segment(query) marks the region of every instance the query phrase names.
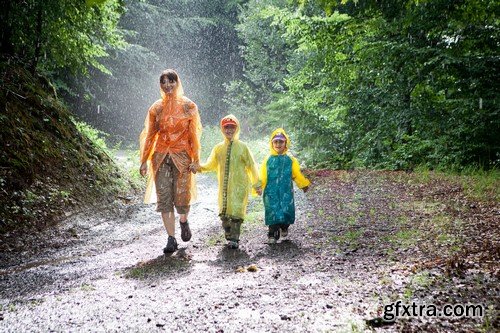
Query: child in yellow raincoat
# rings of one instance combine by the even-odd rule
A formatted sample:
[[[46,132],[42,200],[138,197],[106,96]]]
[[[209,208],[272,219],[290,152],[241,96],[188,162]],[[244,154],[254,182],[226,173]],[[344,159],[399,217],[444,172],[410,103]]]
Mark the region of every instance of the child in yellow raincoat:
[[[217,171],[219,191],[218,199],[220,216],[229,248],[235,249],[239,248],[240,228],[245,217],[248,199],[252,186],[255,190],[260,189],[257,166],[251,153],[247,145],[243,142],[239,140],[240,126],[239,122],[234,115],[228,115],[222,119],[220,123],[221,131],[224,137],[224,141],[216,145],[212,150],[205,164],[197,165],[193,165],[193,170],[202,172]]]
[[[310,181],[300,172],[300,166],[296,158],[288,152],[290,145],[290,139],[282,128],[278,128],[271,134],[270,143],[270,155],[265,158],[260,168],[260,179],[262,183],[262,190],[263,198],[265,210],[265,223],[268,227],[268,242],[273,245],[280,237],[280,235],[287,238],[289,226],[295,222],[295,207],[292,180],[296,183],[299,188],[305,192],[309,189]]]

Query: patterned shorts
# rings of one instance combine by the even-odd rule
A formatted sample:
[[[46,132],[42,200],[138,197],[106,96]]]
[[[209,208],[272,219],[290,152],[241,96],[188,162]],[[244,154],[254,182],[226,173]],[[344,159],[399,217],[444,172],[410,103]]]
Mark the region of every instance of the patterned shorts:
[[[157,212],[174,212],[174,206],[178,214],[187,214],[190,208],[189,204],[191,198],[190,194],[191,172],[186,172],[180,173],[169,154],[163,160],[156,173],[155,174],[155,182],[157,197]],[[158,156],[153,155],[153,159]]]

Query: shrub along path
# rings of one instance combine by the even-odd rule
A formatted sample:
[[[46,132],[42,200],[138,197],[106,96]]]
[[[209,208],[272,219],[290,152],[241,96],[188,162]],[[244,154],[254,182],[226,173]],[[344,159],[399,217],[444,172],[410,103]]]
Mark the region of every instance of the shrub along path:
[[[86,212],[69,218],[56,228],[18,240],[18,244],[0,255],[0,330],[4,332],[64,330],[148,331],[267,332],[363,331],[367,330],[448,332],[491,331],[498,329],[498,238],[498,200],[482,201],[467,199],[463,186],[448,180],[432,178],[425,182],[414,175],[398,172],[353,172],[324,170],[310,173],[314,185],[307,194],[297,192],[297,222],[290,230],[289,240],[267,245],[260,199],[253,200],[244,226],[240,250],[226,250],[217,216],[215,179],[205,176],[198,177],[200,200],[193,207],[190,220],[194,236],[190,243],[179,242],[181,249],[171,256],[164,256],[161,251],[166,241],[165,233],[153,208],[141,204],[139,198],[115,202],[107,212]],[[402,307],[414,303],[434,305],[439,312],[445,304],[471,303],[480,305],[487,310],[483,317],[408,317],[389,320],[396,308],[384,313],[384,307],[399,300]]]

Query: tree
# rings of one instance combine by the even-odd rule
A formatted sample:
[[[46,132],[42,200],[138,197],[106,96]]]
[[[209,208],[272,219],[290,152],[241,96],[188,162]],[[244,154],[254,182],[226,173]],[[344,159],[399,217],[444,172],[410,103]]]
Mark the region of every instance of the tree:
[[[241,75],[242,63],[238,47],[239,40],[234,27],[237,21],[237,12],[241,1],[204,1],[192,0],[178,1],[151,0],[147,1],[126,1],[126,10],[120,22],[120,28],[127,32],[126,39],[129,45],[126,49],[111,52],[109,57],[103,62],[113,75],[106,75],[93,71],[88,79],[75,78],[68,86],[68,91],[65,95],[72,105],[79,108],[78,113],[84,119],[102,130],[112,133],[116,141],[136,142],[142,126],[147,109],[159,96],[158,78],[161,71],[167,68],[173,68],[177,70],[183,82],[186,95],[198,104],[201,116],[204,124],[213,124],[229,111],[223,99],[225,92],[225,84]]]
[[[10,57],[15,57],[31,69],[49,73],[65,68],[74,73],[79,72],[86,72],[90,65],[103,71],[108,71],[98,60],[107,55],[107,50],[125,45],[124,44],[121,31],[116,27],[123,8],[120,0],[116,0],[83,2],[75,0],[66,1],[46,0],[29,0],[21,2],[6,1],[5,8],[0,15],[2,31],[1,40],[1,52]]]
[[[374,166],[389,168],[411,168],[419,164],[426,164],[431,167],[457,167],[473,164],[479,164],[490,167],[499,162],[499,145],[494,133],[499,132],[498,101],[498,89],[494,79],[498,74],[498,57],[494,51],[498,41],[498,25],[494,15],[499,5],[493,2],[436,0],[430,1],[324,1],[298,1],[294,7],[268,5],[258,9],[259,14],[272,19],[272,26],[281,31],[286,45],[294,49],[285,51],[281,50],[287,71],[281,82],[285,83],[284,93],[261,108],[272,109],[275,105],[286,109],[287,117],[283,117],[296,135],[299,146],[311,162],[320,165],[332,165],[341,167]],[[266,63],[253,62],[253,73],[270,68]]]

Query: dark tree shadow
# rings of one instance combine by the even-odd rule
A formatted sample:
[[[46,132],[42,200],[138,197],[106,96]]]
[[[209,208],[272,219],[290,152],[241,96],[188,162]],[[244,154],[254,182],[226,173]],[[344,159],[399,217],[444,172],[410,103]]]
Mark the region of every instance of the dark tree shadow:
[[[245,249],[240,247],[239,249],[230,249],[226,246],[223,246],[219,252],[217,256],[217,260],[218,262],[227,263],[233,263],[247,262],[251,259],[249,255]]]
[[[265,243],[255,252],[254,257],[255,259],[259,259],[264,257],[269,258],[275,259],[281,261],[288,261],[295,258],[303,255],[307,250],[303,249],[300,243],[293,240],[282,240],[275,244],[271,244]]]
[[[232,271],[241,266],[245,266],[249,265],[250,261],[252,260],[246,249],[241,247],[238,249],[230,249],[224,244],[220,249],[217,255],[216,260],[208,262],[212,266],[217,266],[222,268],[225,270],[229,269]]]
[[[192,266],[191,259],[191,254],[187,253],[184,247],[173,253],[161,255],[153,259],[141,261],[134,265],[125,269],[124,274],[125,278],[142,279],[155,279],[175,274],[176,276],[179,274],[186,275]]]

